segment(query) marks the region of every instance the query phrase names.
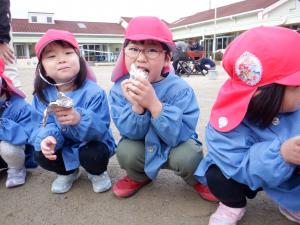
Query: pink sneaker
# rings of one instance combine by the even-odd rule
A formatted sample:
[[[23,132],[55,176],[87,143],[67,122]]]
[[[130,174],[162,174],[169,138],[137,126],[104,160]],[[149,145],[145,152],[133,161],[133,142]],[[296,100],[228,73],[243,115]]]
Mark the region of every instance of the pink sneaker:
[[[300,224],[300,212],[294,212],[286,209],[279,206],[279,210],[281,213],[282,214],[288,219],[299,224]]]
[[[245,207],[243,208],[233,208],[223,205],[225,204],[219,203],[219,205],[217,209],[211,216],[209,220],[209,225],[236,225],[238,221],[242,218],[245,213],[246,209]]]

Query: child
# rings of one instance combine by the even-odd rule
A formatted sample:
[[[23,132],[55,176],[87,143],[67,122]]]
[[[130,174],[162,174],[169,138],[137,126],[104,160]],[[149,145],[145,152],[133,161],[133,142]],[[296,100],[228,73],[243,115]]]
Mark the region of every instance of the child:
[[[25,163],[25,147],[28,143],[28,138],[31,132],[32,126],[31,120],[32,112],[31,106],[24,100],[25,94],[13,86],[12,81],[7,76],[3,74],[5,68],[3,59],[0,58],[0,122],[1,125],[0,134],[0,169],[8,168],[7,173],[6,187],[10,188],[22,185],[25,183],[26,174]]]
[[[94,192],[103,192],[108,190],[111,186],[111,181],[106,171],[109,159],[114,154],[115,144],[110,128],[110,118],[108,105],[105,92],[94,82],[87,79],[87,66],[84,60],[79,54],[79,46],[72,33],[65,31],[51,29],[46,32],[37,43],[35,49],[39,62],[37,67],[34,88],[34,94],[33,105],[39,114],[38,122],[42,122],[42,116],[49,103],[56,100],[58,92],[63,93],[68,97],[72,99],[74,106],[70,108],[54,107],[47,120],[45,127],[40,127],[36,129],[32,137],[34,137],[33,141],[36,152],[36,159],[40,166],[47,170],[55,172],[59,175],[52,184],[51,191],[54,193],[64,193],[70,190],[74,181],[80,177],[79,168],[80,164],[86,170],[88,177],[92,182]]]
[[[212,196],[207,188],[197,182],[193,174],[196,167],[202,158],[202,145],[197,139],[197,135],[195,131],[199,113],[199,109],[193,89],[183,80],[170,71],[171,52],[175,47],[170,30],[161,20],[155,17],[136,17],[131,20],[126,30],[124,47],[115,66],[112,79],[115,83],[110,92],[109,98],[112,118],[122,137],[117,148],[117,158],[122,168],[126,170],[127,175],[115,183],[112,190],[117,197],[128,197],[132,195],[145,185],[155,179],[160,168],[165,168],[173,170],[189,184],[193,186],[205,199],[215,201],[216,199]],[[144,73],[144,77],[135,75],[135,79],[129,79],[128,71],[134,66],[139,73]]]
[[[209,187],[213,194],[220,199],[219,207],[210,218],[209,225],[227,224],[234,225],[243,217],[246,209],[246,197],[251,199],[255,197],[258,191],[263,190],[279,207],[281,213],[291,220],[300,223],[300,177],[299,173],[300,157],[300,128],[299,124],[300,116],[300,35],[286,28],[274,27],[258,27],[247,31],[238,37],[228,46],[223,59],[223,65],[230,77],[222,87],[212,110],[209,123],[206,130],[206,136],[208,148],[208,154],[201,162],[195,173],[201,182],[205,182],[205,177]]]

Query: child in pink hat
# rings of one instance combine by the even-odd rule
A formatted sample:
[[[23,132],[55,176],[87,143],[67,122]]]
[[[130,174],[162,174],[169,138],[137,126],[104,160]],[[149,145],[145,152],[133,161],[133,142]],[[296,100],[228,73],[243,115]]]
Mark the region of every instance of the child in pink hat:
[[[126,30],[124,47],[115,66],[112,79],[115,83],[110,92],[109,98],[112,118],[122,137],[117,148],[117,158],[122,168],[126,170],[127,175],[116,182],[111,190],[117,197],[128,197],[134,194],[141,188],[155,179],[161,168],[171,169],[197,190],[203,198],[212,201],[216,201],[215,197],[211,194],[207,187],[197,182],[193,174],[202,157],[202,146],[195,131],[199,115],[199,107],[193,89],[183,80],[174,74],[170,67],[171,56],[175,46],[172,40],[172,34],[165,23],[156,17],[136,17],[130,21]]]
[[[210,121],[206,129],[206,141],[208,149],[208,154],[201,162],[195,173],[199,181],[206,182],[214,195],[220,199],[219,207],[209,220],[209,225],[234,225],[242,218],[246,210],[246,198],[252,199],[256,196],[257,192],[263,190],[279,207],[280,212],[289,219],[300,224],[300,128],[299,124],[300,118],[300,34],[288,29],[277,27],[258,27],[245,32],[235,39],[227,48],[223,58],[223,66],[230,77],[223,85],[211,112]]]
[[[28,140],[33,128],[32,118],[34,113],[31,106],[25,101],[25,94],[14,86],[11,80],[4,73],[5,64],[2,58],[0,58],[0,115],[1,119],[0,124],[0,169],[7,168],[7,174],[6,187],[10,188],[22,185],[25,183],[26,176],[25,161],[26,156],[25,149],[28,144]]]
[[[111,181],[107,171],[107,167],[110,157],[114,154],[115,144],[110,127],[110,118],[108,104],[105,92],[93,81],[93,77],[89,77],[89,70],[86,63],[79,53],[79,46],[73,34],[67,31],[49,29],[41,38],[35,46],[36,54],[39,60],[36,71],[34,90],[33,106],[39,114],[35,121],[43,124],[35,129],[32,136],[32,141],[36,150],[35,155],[36,159],[40,166],[49,171],[55,172],[58,175],[52,184],[51,189],[52,193],[64,193],[70,190],[74,181],[78,179],[80,175],[79,167],[82,166],[85,170],[89,179],[91,180],[94,192],[104,192],[111,188]],[[61,101],[67,103],[68,107],[63,107],[59,106],[52,108],[48,108],[50,102],[55,102],[59,96],[64,96]],[[47,110],[50,113],[47,119]]]

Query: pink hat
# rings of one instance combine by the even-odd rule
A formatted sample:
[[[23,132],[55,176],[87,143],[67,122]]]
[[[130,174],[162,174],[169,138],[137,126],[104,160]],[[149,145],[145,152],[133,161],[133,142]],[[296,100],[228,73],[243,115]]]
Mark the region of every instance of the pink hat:
[[[13,92],[14,94],[18,95],[23,98],[27,97],[26,96],[23,92],[14,86],[13,83],[10,78],[5,75],[4,76],[4,71],[5,65],[4,61],[1,57],[0,60],[0,78],[4,80],[5,80],[9,92]]]
[[[173,40],[172,34],[167,25],[157,17],[145,16],[142,16],[131,19],[125,31],[125,40],[132,40],[136,41],[147,40],[155,40],[164,43],[169,47],[170,51],[173,51],[177,48]],[[112,81],[116,81],[120,78],[127,74],[128,72],[125,65],[125,60],[124,51],[122,50],[119,55],[114,69],[112,73]],[[172,68],[168,67],[163,70],[168,73]]]
[[[36,44],[35,47],[35,51],[38,58],[40,61],[40,56],[43,49],[50,43],[57,40],[65,41],[66,42],[73,46],[74,48],[79,50],[78,42],[76,40],[73,34],[67,31],[61,30],[49,29],[40,39]]]
[[[35,47],[35,51],[38,58],[40,60],[41,53],[44,48],[51,42],[59,40],[64,41],[68,43],[72,46],[79,51],[79,46],[77,41],[72,33],[63,30],[49,29],[40,39],[36,44]],[[87,63],[87,78],[93,81],[96,81],[96,78],[94,73]]]
[[[213,127],[219,131],[223,132],[227,132],[237,127],[241,122],[245,116],[248,108],[249,103],[253,95],[259,87],[274,83],[290,86],[296,86],[300,85],[300,65],[299,61],[300,55],[300,34],[286,28],[276,27],[257,27],[243,33],[230,43],[225,52],[223,58],[223,66],[230,77],[223,85],[220,90],[211,112],[210,118],[210,122]]]

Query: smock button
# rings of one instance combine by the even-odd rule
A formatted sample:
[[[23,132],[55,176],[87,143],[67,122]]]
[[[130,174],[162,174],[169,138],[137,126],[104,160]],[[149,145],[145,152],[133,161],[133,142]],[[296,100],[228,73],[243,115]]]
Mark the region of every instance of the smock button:
[[[228,125],[228,121],[227,117],[221,116],[220,118],[219,116],[218,123],[219,128],[223,128],[227,126]]]
[[[61,132],[64,132],[68,129],[65,128],[60,129],[63,131]]]
[[[275,126],[279,125],[280,121],[281,120],[277,117],[274,117],[272,121],[272,124]]]
[[[154,150],[153,147],[149,147],[148,150],[151,154]]]

